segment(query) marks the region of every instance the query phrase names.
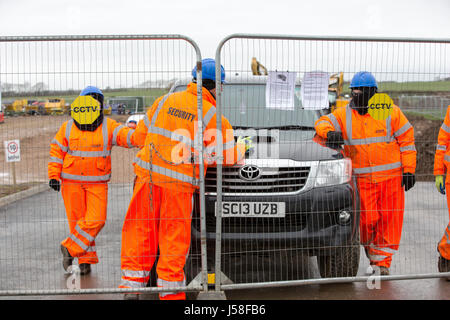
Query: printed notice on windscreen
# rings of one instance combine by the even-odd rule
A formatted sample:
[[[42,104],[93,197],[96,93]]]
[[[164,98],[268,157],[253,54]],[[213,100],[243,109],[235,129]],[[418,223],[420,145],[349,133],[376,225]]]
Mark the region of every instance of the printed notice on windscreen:
[[[301,88],[301,93],[302,105],[304,109],[315,110],[328,108],[329,106],[328,92],[329,80],[329,74],[325,72],[319,71],[305,73],[302,83]]]
[[[270,71],[268,75],[268,80],[266,86],[266,108],[285,110],[294,110],[294,93],[296,77],[296,72],[284,72]]]

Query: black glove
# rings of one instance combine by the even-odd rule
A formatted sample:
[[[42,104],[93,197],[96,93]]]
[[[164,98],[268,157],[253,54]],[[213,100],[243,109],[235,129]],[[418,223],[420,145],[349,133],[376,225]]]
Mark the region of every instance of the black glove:
[[[53,189],[58,192],[60,191],[60,181],[55,179],[51,179],[49,182],[49,186]]]
[[[415,183],[415,175],[411,173],[404,173],[403,175],[402,182],[402,186],[406,187],[405,188],[405,191],[407,191],[413,187]]]
[[[327,145],[332,148],[339,148],[344,142],[343,137],[341,132],[333,131],[329,131],[327,134]]]

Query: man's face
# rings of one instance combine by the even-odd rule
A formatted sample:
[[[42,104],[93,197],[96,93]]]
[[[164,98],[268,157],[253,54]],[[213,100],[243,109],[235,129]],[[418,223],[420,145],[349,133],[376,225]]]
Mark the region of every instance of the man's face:
[[[215,99],[216,97],[216,89],[218,88],[213,88],[215,89],[211,89],[210,92],[213,96]],[[223,84],[221,84],[220,87],[220,92],[223,92]]]
[[[376,92],[376,88],[374,87],[359,87],[355,88],[352,88],[351,93],[354,104],[357,107],[363,108],[368,106],[368,103],[370,99]]]

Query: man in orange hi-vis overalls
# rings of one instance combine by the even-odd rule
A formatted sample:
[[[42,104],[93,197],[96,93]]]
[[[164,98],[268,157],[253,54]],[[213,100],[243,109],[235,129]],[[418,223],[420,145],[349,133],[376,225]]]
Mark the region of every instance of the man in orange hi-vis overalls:
[[[49,185],[56,191],[61,190],[68,219],[70,234],[61,244],[61,249],[63,256],[63,267],[67,272],[75,257],[78,258],[80,274],[88,274],[91,270],[90,265],[98,263],[98,259],[95,247],[95,239],[106,222],[108,182],[111,176],[111,147],[117,145],[129,148],[133,147],[132,140],[133,130],[110,119],[103,117],[103,94],[97,87],[89,86],[84,89],[76,100],[81,102],[81,106],[74,106],[76,102],[72,104],[71,111],[72,119],[63,123],[51,143],[50,156],[48,167]]]
[[[138,153],[134,162],[135,172],[137,176],[133,195],[125,219],[122,231],[122,246],[121,259],[122,279],[119,288],[142,288],[146,286],[159,247],[159,256],[156,270],[158,287],[166,289],[186,286],[185,275],[183,270],[190,247],[192,202],[194,189],[198,188],[197,182],[199,178],[199,163],[195,159],[198,154],[194,141],[197,133],[198,122],[196,71],[194,67],[193,74],[194,82],[189,83],[185,91],[168,94],[157,99],[143,119],[139,121],[135,131],[136,141],[143,147]],[[226,118],[222,117],[222,140],[216,128],[215,87],[215,60],[206,58],[202,62],[202,96],[204,135],[198,139],[205,147],[205,152],[212,155],[218,141],[223,142],[223,165],[232,165],[243,159],[250,144],[235,142],[232,127]],[[169,300],[186,299],[185,292],[165,291],[160,293],[160,299]],[[139,294],[126,294],[125,299],[139,299]],[[222,66],[221,80],[224,81],[225,73]]]
[[[337,109],[333,113],[323,116],[316,121],[315,128],[318,135],[326,139],[330,143],[337,145],[344,145],[344,154],[352,160],[353,173],[357,176],[357,184],[360,195],[360,238],[371,264],[379,267],[381,275],[388,275],[393,255],[399,247],[403,223],[404,203],[404,190],[408,191],[415,183],[416,153],[413,127],[399,108],[393,104],[392,112],[385,120],[375,119],[369,113],[368,106],[370,98],[376,94],[378,87],[374,76],[368,72],[358,72],[352,79],[350,84],[352,99],[346,107]]]
[[[449,173],[450,159],[450,106],[449,104],[444,121],[439,131],[438,138],[438,143],[435,156],[434,171],[436,186],[440,193],[445,194],[445,189],[449,190],[450,180],[449,178],[445,179],[445,175]],[[440,255],[438,259],[438,270],[441,272],[450,272],[450,221],[445,230],[442,238],[438,244],[438,251]],[[447,201],[449,212],[449,218],[450,216],[450,192],[447,192]],[[450,277],[446,279],[450,281]]]

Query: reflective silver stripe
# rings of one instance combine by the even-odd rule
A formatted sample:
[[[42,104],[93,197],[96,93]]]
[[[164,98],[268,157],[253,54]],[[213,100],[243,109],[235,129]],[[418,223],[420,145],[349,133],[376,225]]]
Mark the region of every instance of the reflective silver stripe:
[[[216,113],[216,109],[213,105],[208,111],[203,118],[203,126],[204,128],[208,126],[209,123],[213,117]]]
[[[329,125],[329,122],[325,120],[323,120],[319,121],[316,125],[317,126],[323,123]]]
[[[343,131],[342,130],[338,121],[334,114],[330,113],[332,114],[325,115],[325,117],[327,117],[333,125],[335,129],[335,131],[339,132]]]
[[[415,145],[414,144],[412,145],[401,147],[400,148],[400,152],[409,151],[416,151]]]
[[[180,287],[185,287],[186,285],[186,281],[185,279],[181,281],[168,281],[158,278],[157,281],[157,286],[166,289],[168,289]],[[161,292],[158,294],[162,297],[173,294],[175,294],[175,292]]]
[[[146,282],[141,282],[129,280],[122,279],[120,285],[118,286],[122,287],[137,288],[144,288],[146,286]]]
[[[70,144],[69,145],[70,138],[70,134],[72,127],[74,121],[73,120],[72,118],[71,120],[69,120],[66,126],[65,135],[66,139],[68,143],[69,146]]]
[[[62,178],[73,180],[82,181],[96,182],[101,181],[106,181],[110,180],[111,176],[111,174],[109,174],[101,176],[91,176],[75,175],[62,172],[61,175]]]
[[[93,237],[89,234],[80,228],[78,224],[77,224],[75,228],[76,231],[87,240],[90,242],[92,242],[96,239]]]
[[[59,146],[62,151],[68,153],[66,152],[70,149],[69,148],[63,145],[58,141],[55,139],[54,138],[51,142],[51,144],[55,144]]]
[[[388,254],[395,254],[397,251],[398,250],[387,247],[377,247],[373,245],[370,245],[371,248],[375,250],[380,251],[383,253]]]
[[[388,256],[380,255],[369,255],[369,259],[372,261],[382,261],[386,259],[387,257],[388,259]]]
[[[401,162],[398,162],[389,164],[383,165],[381,165],[369,167],[358,168],[354,168],[354,173],[357,174],[361,174],[377,172],[384,171],[397,168],[401,168],[402,166]]]
[[[112,145],[117,145],[117,136],[120,130],[126,127],[127,126],[121,125],[117,126],[113,132]]]
[[[445,233],[447,240],[447,244],[450,245],[450,238],[449,233],[448,231],[450,226],[447,226],[446,231],[445,229]]]
[[[187,144],[191,146],[193,145],[193,143],[191,139],[183,135],[179,134],[176,133],[163,128],[151,126],[148,132],[160,135],[170,139],[173,140]]]
[[[448,126],[444,123],[443,123],[441,127],[441,130],[442,128],[445,132],[450,133],[450,127]]]
[[[111,151],[110,150],[106,151],[79,151],[69,150],[68,153],[69,154],[73,156],[82,157],[107,157],[111,155]]]
[[[135,130],[132,130],[132,129],[128,131],[127,138],[127,144],[129,148],[133,148],[135,146],[133,145],[132,145],[131,141],[131,137]]]
[[[96,252],[95,247],[96,246],[89,246],[87,250],[85,251],[88,252]]]
[[[111,150],[110,146],[109,145],[108,127],[108,118],[105,118],[102,123],[101,126],[102,126],[103,144],[103,151]]]
[[[444,159],[445,161],[449,161],[450,163],[450,155],[444,155]]]
[[[391,136],[392,137],[383,136],[379,136],[381,137],[375,137],[360,139],[352,139],[349,143],[348,140],[345,140],[345,145],[348,142],[349,145],[359,145],[370,144],[374,143],[391,142],[395,140],[395,138]]]
[[[186,285],[186,280],[184,279],[180,281],[169,281],[158,278],[157,281],[157,285],[158,287],[169,288],[178,287],[182,287]]]
[[[50,157],[50,162],[56,163],[63,164],[63,160],[59,158],[55,157]]]
[[[143,120],[144,120],[144,124],[145,124],[147,128],[147,132],[150,126],[150,121],[148,117],[147,113],[146,113]]]
[[[74,235],[72,234],[68,237],[72,240],[78,245],[79,245],[82,250],[85,251],[87,250],[89,246],[84,243]]]
[[[151,126],[154,126],[156,122],[158,115],[162,108],[165,102],[169,96],[169,94],[166,94],[161,100],[158,105],[157,109],[155,111],[154,115],[152,117],[151,122]]]
[[[145,278],[149,276],[150,272],[151,271],[141,270],[137,270],[139,271],[123,269],[120,271],[122,272],[122,276],[126,277],[139,278]]]
[[[387,130],[386,136],[375,137],[371,137],[362,139],[352,139],[352,110],[349,104],[346,107],[346,128],[348,140],[344,140],[344,144],[349,145],[360,145],[376,143],[389,142],[396,140],[392,135],[391,122],[391,115],[386,120],[386,132]]]
[[[149,170],[151,169],[151,171],[169,177],[191,184],[196,185],[194,178],[188,175],[174,171],[170,169],[161,167],[154,164],[151,165],[147,162],[137,157],[134,161],[138,166],[144,169]]]
[[[397,137],[403,134],[411,128],[412,128],[412,126],[408,121],[405,125],[395,132],[394,131],[394,136]]]
[[[446,146],[444,145],[437,145],[436,150],[446,151]]]

